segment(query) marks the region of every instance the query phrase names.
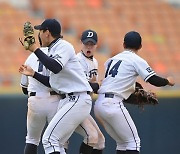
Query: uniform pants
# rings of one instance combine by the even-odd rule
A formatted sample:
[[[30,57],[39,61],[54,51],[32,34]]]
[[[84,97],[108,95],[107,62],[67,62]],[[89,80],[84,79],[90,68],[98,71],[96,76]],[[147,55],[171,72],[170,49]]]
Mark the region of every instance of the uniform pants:
[[[129,113],[124,105],[122,101],[123,100],[121,97],[113,95],[115,96],[112,98],[107,98],[106,99],[105,94],[99,94],[97,101],[96,99],[94,110],[95,114],[100,120],[108,134],[116,141],[117,145],[116,150],[120,150],[124,151],[129,150],[135,150],[139,151],[140,149],[140,139],[135,125]]]
[[[44,133],[42,141],[44,146],[45,152],[47,154],[54,152],[60,152],[60,149],[63,145],[70,137],[78,125],[84,121],[89,115],[91,110],[92,102],[91,96],[86,93],[88,92],[83,92],[81,93],[74,93],[74,94],[70,96],[66,95],[66,98],[62,99],[59,104],[58,110],[57,112],[49,124]],[[60,142],[60,147],[59,145]]]
[[[28,99],[28,103],[27,122],[27,130],[26,143],[34,144],[35,145],[39,145],[40,140],[41,138],[41,134],[43,130],[46,123],[47,122],[49,123],[57,111],[58,105],[60,98],[58,95],[49,95],[49,93],[39,93],[42,95],[38,96],[30,96]]]

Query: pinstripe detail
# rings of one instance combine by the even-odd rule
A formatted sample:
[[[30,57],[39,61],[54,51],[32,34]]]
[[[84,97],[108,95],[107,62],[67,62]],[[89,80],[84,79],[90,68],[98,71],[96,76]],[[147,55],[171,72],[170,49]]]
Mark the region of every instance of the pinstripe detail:
[[[144,80],[145,81],[152,76],[156,74],[153,70],[153,72],[147,76],[146,77]]]
[[[48,51],[61,39],[60,37],[58,40],[53,43],[53,44],[49,46]]]
[[[29,87],[28,86],[21,83],[20,85],[25,88]]]
[[[136,140],[134,135],[133,130],[130,125],[126,117],[125,113],[124,113],[122,108],[121,107],[120,103],[119,101],[120,108],[123,114],[125,119],[126,119],[127,124],[128,124],[133,136],[134,140],[136,144],[136,151],[138,149]]]
[[[63,66],[63,64],[59,59],[54,59],[59,62],[63,69],[64,64]]]
[[[88,144],[89,142],[89,136],[85,128],[81,125],[79,126],[83,129],[87,136],[87,145],[90,145]]]
[[[55,128],[64,116],[72,109],[79,99],[80,95],[79,95],[76,101],[75,103],[74,101],[74,103],[70,109],[60,118],[52,130],[49,136],[48,141],[51,146],[52,148],[53,146],[54,152],[56,152],[54,147],[49,140],[51,135],[52,135],[53,132]]]

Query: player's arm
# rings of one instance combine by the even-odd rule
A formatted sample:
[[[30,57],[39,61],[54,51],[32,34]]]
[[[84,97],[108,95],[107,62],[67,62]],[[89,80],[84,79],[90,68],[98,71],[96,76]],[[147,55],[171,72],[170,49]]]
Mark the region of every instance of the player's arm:
[[[156,74],[146,61],[144,59],[140,58],[137,57],[137,61],[134,64],[138,74],[147,82],[148,82],[153,85],[157,87],[160,87],[168,85],[173,86],[175,84],[173,79],[172,77],[166,78],[168,79],[159,76],[157,75]]]
[[[93,92],[97,94],[97,92],[99,89],[99,84],[96,82],[89,82],[90,85],[93,90]]]
[[[34,51],[35,54],[39,59],[43,65],[55,74],[59,73],[62,69],[62,66],[54,59],[48,56],[44,53],[38,48]]]
[[[35,75],[31,76],[43,84],[48,87],[51,87],[49,81],[49,76],[45,76],[36,72],[34,72],[34,74]]]
[[[19,69],[19,72],[22,74],[33,77],[34,78],[43,84],[48,87],[51,87],[49,81],[49,76],[45,76],[34,71],[31,67],[26,65],[22,65]]]
[[[172,78],[170,77],[166,78],[168,79],[155,75],[152,76],[146,81],[153,85],[157,87],[160,87],[168,85],[173,86],[174,84],[174,82]]]

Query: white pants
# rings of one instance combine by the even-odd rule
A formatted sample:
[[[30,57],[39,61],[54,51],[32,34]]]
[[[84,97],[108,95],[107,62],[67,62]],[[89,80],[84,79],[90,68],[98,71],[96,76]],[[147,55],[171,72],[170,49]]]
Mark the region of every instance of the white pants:
[[[117,145],[116,150],[123,150],[121,151],[130,150],[135,150],[139,151],[140,149],[140,139],[135,125],[129,113],[122,103],[122,98],[115,96],[112,98],[105,98],[105,95],[103,94],[99,94],[98,98],[95,103],[94,111],[96,116],[100,119],[101,119],[101,122],[103,125],[108,134],[116,141]]]
[[[45,152],[47,154],[54,152],[60,152],[61,149],[60,149],[63,145],[70,137],[79,124],[83,122],[89,115],[91,110],[92,102],[91,96],[86,93],[88,92],[83,92],[81,93],[74,93],[74,95],[73,96],[69,96],[61,100],[60,101],[57,113],[55,115],[49,124],[44,133],[42,141],[44,146]]]
[[[51,95],[48,93],[41,93],[41,95],[37,96],[32,96],[28,98],[28,103],[27,122],[27,130],[26,143],[30,143],[32,144],[39,145],[40,140],[41,138],[41,134],[43,130],[46,123],[47,122],[49,123],[57,111],[58,106],[60,98],[58,95]]]
[[[78,126],[75,131],[77,133],[84,137],[84,138],[83,142],[88,145],[93,147],[95,149],[104,149],[105,145],[105,140],[104,136],[101,131],[96,122],[91,115],[87,118],[87,119],[83,121],[83,123]]]

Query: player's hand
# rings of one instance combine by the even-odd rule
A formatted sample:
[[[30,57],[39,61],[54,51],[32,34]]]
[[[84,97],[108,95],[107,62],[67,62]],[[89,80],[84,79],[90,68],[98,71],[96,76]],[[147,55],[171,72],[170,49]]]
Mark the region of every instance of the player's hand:
[[[31,45],[28,50],[32,52],[33,52],[37,49],[40,48],[35,44],[37,43],[35,43]]]
[[[21,65],[23,66],[20,66],[19,71],[20,73],[28,76],[34,76],[35,71],[29,66],[25,65]]]
[[[24,39],[20,38],[19,39],[19,40],[26,50],[28,50],[32,52],[34,52],[38,47],[36,44],[34,33],[34,29],[32,25],[31,26],[31,22],[27,21],[29,22],[25,22],[23,29],[23,31]]]
[[[96,76],[93,76],[90,80],[90,82],[97,82],[97,80]]]
[[[172,86],[176,85],[175,84],[173,77],[167,77],[167,79],[169,82],[169,84],[168,85]]]

